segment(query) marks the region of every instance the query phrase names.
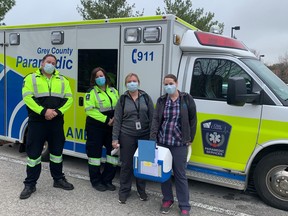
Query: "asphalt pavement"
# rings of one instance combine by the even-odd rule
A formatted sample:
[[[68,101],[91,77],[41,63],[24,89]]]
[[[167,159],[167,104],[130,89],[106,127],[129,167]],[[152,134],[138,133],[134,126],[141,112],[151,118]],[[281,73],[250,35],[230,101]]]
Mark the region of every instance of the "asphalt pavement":
[[[135,188],[135,183],[133,183],[132,192],[126,204],[122,204],[118,203],[119,178],[118,173],[113,182],[117,187],[116,191],[99,192],[92,188],[89,180],[86,160],[65,156],[64,159],[64,172],[68,181],[74,184],[75,189],[71,191],[67,191],[53,187],[53,181],[49,169],[49,163],[42,163],[42,170],[40,178],[38,182],[36,192],[29,198],[25,200],[19,200],[20,193],[24,187],[23,181],[26,176],[26,157],[25,153],[19,154],[17,148],[7,145],[5,145],[0,148],[0,192],[1,196],[0,209],[0,216],[50,216],[54,216],[58,215],[65,216],[93,216],[120,216],[130,215],[145,216],[164,215],[159,212],[162,197],[159,183],[147,182],[147,192],[149,197],[149,201],[140,201]],[[240,191],[208,184],[193,181],[189,181],[190,202],[192,207],[191,215],[200,216],[221,216],[225,215],[232,216],[248,216],[255,215],[268,216],[272,215],[283,216],[288,216],[287,212],[275,209],[266,205],[257,197],[245,194]],[[175,216],[179,215],[179,209],[176,202],[168,216]]]

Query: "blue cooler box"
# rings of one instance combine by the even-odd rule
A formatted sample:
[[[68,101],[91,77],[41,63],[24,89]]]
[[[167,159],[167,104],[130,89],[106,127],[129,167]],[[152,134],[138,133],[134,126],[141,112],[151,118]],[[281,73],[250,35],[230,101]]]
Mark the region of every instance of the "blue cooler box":
[[[140,139],[138,142],[138,146],[139,146],[134,155],[133,162],[134,176],[138,178],[144,179],[157,182],[161,182],[161,183],[166,181],[171,177],[172,169],[172,157],[171,153],[169,149],[161,146],[156,147],[156,144],[154,144],[154,149],[148,148],[147,149],[145,144],[145,148],[140,148],[139,142],[143,142]],[[145,155],[146,155],[150,157],[146,161],[145,159]],[[151,154],[153,156],[153,160],[151,160]],[[153,141],[149,141],[147,142],[152,142],[156,143]],[[142,156],[144,153],[144,157]],[[146,142],[148,141],[143,141]],[[150,152],[153,151],[155,152]]]

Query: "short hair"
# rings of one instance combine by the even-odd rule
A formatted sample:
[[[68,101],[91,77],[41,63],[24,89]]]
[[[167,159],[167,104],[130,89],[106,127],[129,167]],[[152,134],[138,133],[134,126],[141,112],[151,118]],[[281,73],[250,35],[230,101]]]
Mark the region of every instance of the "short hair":
[[[108,77],[106,72],[103,68],[99,67],[97,67],[93,69],[91,73],[90,82],[90,87],[93,87],[95,84],[95,77],[97,73],[97,72],[102,71],[105,77],[106,81],[105,80],[105,85],[106,85],[110,86],[111,84],[109,77]]]
[[[45,58],[52,57],[53,57],[57,63],[57,59],[55,55],[51,54],[49,54],[45,55],[42,59],[42,63],[43,62],[47,59]]]
[[[171,74],[167,74],[164,78],[164,79],[169,78],[173,79],[175,82],[179,82],[177,81],[177,77],[175,75]]]
[[[129,73],[125,78],[125,86],[128,82],[128,79],[133,76],[135,76],[139,84],[140,82],[140,80],[137,74],[133,73]]]

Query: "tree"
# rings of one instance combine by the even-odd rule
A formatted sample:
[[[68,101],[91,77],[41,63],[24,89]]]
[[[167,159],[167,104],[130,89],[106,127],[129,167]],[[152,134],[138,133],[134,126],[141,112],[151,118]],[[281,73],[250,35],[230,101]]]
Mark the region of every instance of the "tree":
[[[286,83],[288,84],[288,54],[287,51],[284,55],[279,57],[279,63],[269,66],[267,67],[271,70],[280,78]]]
[[[84,20],[97,19],[116,18],[125,17],[142,16],[144,12],[144,8],[141,14],[138,10],[134,15],[133,12],[133,8],[135,8],[135,4],[130,5],[125,1],[127,0],[80,0],[81,5],[82,4],[83,8],[77,6],[77,9],[79,13],[83,18]]]
[[[7,12],[14,6],[15,6],[16,3],[15,0],[0,0],[0,23],[3,20]]]
[[[192,1],[190,0],[164,0],[166,7],[164,7],[164,12],[158,7],[156,11],[157,16],[158,15],[165,14],[173,14],[184,20],[190,24],[194,26],[203,31],[208,31],[209,33],[210,28],[214,25],[218,25],[220,29],[220,33],[222,34],[224,29],[224,23],[220,23],[217,21],[211,21],[214,17],[214,13],[209,12],[204,14],[204,10],[203,8],[199,8],[194,10],[192,8]]]

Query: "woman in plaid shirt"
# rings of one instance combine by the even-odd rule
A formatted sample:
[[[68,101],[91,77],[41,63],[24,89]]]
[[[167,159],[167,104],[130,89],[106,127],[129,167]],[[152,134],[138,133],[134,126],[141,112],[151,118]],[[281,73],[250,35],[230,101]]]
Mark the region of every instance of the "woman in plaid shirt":
[[[181,211],[181,215],[188,215],[191,208],[189,201],[189,194],[188,183],[186,175],[186,170],[188,146],[191,144],[195,136],[197,120],[195,102],[190,94],[177,90],[178,82],[176,77],[172,74],[169,74],[164,77],[164,89],[166,94],[158,98],[154,114],[151,128],[150,137],[152,140],[156,140],[158,145],[169,148],[173,157],[173,162],[172,166],[175,180],[176,193],[178,201],[178,205]],[[174,202],[171,178],[165,182],[161,184],[161,188],[163,196],[162,204],[160,211],[163,213],[168,213]]]

